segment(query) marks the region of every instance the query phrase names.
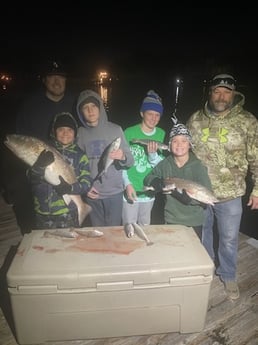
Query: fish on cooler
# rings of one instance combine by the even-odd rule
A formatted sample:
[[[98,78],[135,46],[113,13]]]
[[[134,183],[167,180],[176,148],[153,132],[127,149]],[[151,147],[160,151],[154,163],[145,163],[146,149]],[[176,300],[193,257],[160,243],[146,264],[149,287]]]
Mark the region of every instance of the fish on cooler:
[[[149,247],[149,245],[153,245],[153,242],[149,240],[149,239],[145,233],[143,229],[140,225],[136,223],[132,223],[134,229],[134,233],[140,238],[145,241],[146,241],[146,243]]]
[[[97,180],[101,180],[102,175],[107,172],[108,169],[113,162],[114,160],[109,157],[109,156],[112,151],[116,151],[119,149],[121,142],[121,137],[118,137],[112,141],[104,150],[99,160],[98,165],[98,173],[94,179],[93,178],[93,182]]]
[[[53,185],[58,185],[60,182],[59,176],[62,176],[67,183],[72,184],[76,182],[77,180],[73,167],[65,161],[60,153],[53,147],[49,145],[43,141],[37,138],[29,136],[15,134],[11,134],[6,136],[4,143],[14,154],[24,162],[30,166],[32,166],[36,161],[38,157],[43,150],[51,151],[54,156],[54,160],[51,164],[46,167],[44,177],[47,182]],[[67,194],[63,196],[64,200],[67,205],[72,201],[74,202],[78,210],[78,217],[79,225],[81,225],[86,217],[92,210],[91,206],[85,203],[82,199],[80,195]]]
[[[57,228],[59,229],[49,230],[45,230],[43,236],[44,237],[48,238],[49,237],[58,237],[70,239],[75,239],[79,237],[79,234],[76,232],[71,228]]]
[[[103,236],[103,232],[100,231],[96,229],[75,228],[59,228],[57,229],[52,229],[44,231],[44,237],[59,237],[69,239],[76,239],[81,236],[88,238],[94,238]]]
[[[189,180],[173,177],[169,178],[164,179],[164,183],[163,192],[164,194],[168,194],[172,193],[172,191],[176,189],[177,191],[182,192],[184,189],[189,196],[190,197],[198,201],[205,204],[213,205],[220,201],[215,197],[214,193],[204,186],[196,182]],[[154,191],[154,187],[150,186],[145,186],[143,190],[147,191],[149,190]]]
[[[134,236],[134,229],[133,224],[129,223],[127,223],[124,225],[124,229],[126,236],[130,238],[130,237]]]
[[[148,139],[136,139],[136,138],[129,141],[132,143],[134,143],[143,145],[147,146],[150,142],[155,142],[160,150],[166,150],[170,151],[169,146],[159,141]]]
[[[104,234],[103,232],[97,229],[92,229],[78,228],[74,228],[73,231],[82,236],[90,238],[94,238],[103,236]]]

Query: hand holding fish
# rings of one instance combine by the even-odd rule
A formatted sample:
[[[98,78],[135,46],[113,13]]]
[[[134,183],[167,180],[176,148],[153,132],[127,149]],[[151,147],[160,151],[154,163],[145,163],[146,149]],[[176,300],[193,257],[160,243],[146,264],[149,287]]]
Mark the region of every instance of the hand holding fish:
[[[132,184],[128,184],[126,187],[126,196],[128,200],[128,202],[135,203],[133,202],[137,200],[137,198],[136,193],[134,188]]]
[[[113,160],[125,160],[125,156],[124,153],[122,149],[116,149],[118,150],[114,150],[109,153],[109,158]]]
[[[54,186],[54,188],[59,195],[70,194],[72,193],[72,185],[66,182],[62,176],[60,175],[59,174],[60,184]]]
[[[49,151],[45,149],[39,154],[39,155],[37,159],[33,165],[32,165],[31,169],[35,170],[42,169],[46,168],[46,167],[54,162],[55,158],[53,152]]]
[[[151,182],[150,184],[154,189],[156,193],[162,192],[165,186],[164,182],[162,181],[164,180],[158,177],[155,177]]]
[[[185,205],[190,205],[192,201],[192,199],[187,193],[185,189],[181,189],[183,190],[181,192],[176,189],[172,190],[171,191],[171,195],[177,199],[179,201]]]
[[[129,141],[133,144],[137,144],[149,147],[149,144],[154,145],[155,142],[155,144],[159,150],[166,150],[170,151],[170,147],[162,142],[148,139],[136,139],[136,138]],[[157,151],[153,151],[151,152],[155,152]]]
[[[147,152],[150,153],[154,153],[158,151],[159,147],[158,143],[155,141],[149,141],[147,144]]]

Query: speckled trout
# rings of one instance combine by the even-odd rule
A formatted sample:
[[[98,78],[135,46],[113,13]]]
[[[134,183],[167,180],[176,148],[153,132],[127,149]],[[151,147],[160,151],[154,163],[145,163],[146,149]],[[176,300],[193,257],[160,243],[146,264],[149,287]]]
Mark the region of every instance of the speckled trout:
[[[200,184],[193,181],[174,177],[175,178],[168,178],[164,179],[164,183],[163,192],[164,194],[168,194],[170,193],[175,189],[180,192],[183,190],[187,191],[186,192],[191,198],[196,200],[202,203],[206,204],[215,205],[213,204],[220,201],[215,197],[214,193],[207,188]],[[146,185],[144,188],[145,191],[150,190],[154,191],[154,188],[151,186],[147,187]]]
[[[147,146],[150,142],[154,142],[158,145],[158,149],[163,150],[168,150],[168,151],[170,150],[168,145],[165,144],[159,141],[148,139],[135,139],[137,138],[130,140],[131,143],[135,143]]]
[[[36,161],[40,153],[44,150],[51,151],[54,155],[54,162],[46,167],[44,177],[47,182],[53,185],[58,185],[60,182],[59,176],[62,176],[67,183],[71,184],[75,183],[77,179],[74,171],[73,167],[66,162],[63,158],[61,154],[53,147],[47,144],[41,140],[30,136],[19,135],[15,134],[11,134],[6,136],[4,143],[14,154],[24,162],[30,166],[32,166]],[[63,195],[64,200],[67,205],[72,201],[76,204],[78,211],[78,217],[79,225],[81,225],[86,217],[91,211],[91,206],[83,202],[80,195]]]
[[[134,229],[133,224],[129,223],[127,223],[124,225],[124,229],[126,236],[130,238],[130,237],[134,236]]]
[[[149,239],[145,233],[143,229],[140,225],[136,223],[132,223],[134,229],[134,233],[140,238],[145,241],[148,246],[153,245],[153,242],[149,240]]]
[[[97,176],[93,179],[93,184],[95,180],[100,180],[98,181],[102,182],[102,175],[106,173],[108,169],[113,162],[114,160],[109,157],[109,156],[112,151],[116,151],[119,149],[121,142],[121,137],[117,137],[104,149],[98,163],[98,172]]]

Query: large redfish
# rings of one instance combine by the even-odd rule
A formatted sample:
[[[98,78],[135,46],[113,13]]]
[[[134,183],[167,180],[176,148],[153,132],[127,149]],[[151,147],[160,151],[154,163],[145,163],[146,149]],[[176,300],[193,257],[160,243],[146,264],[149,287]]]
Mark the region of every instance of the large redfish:
[[[58,185],[60,182],[59,176],[62,176],[67,183],[72,184],[76,182],[77,180],[73,167],[66,162],[63,158],[61,154],[53,147],[47,144],[41,140],[34,137],[22,135],[12,134],[6,136],[4,143],[14,154],[24,162],[30,166],[32,166],[36,161],[40,153],[44,150],[51,151],[54,155],[54,162],[46,167],[44,177],[47,182],[53,185]],[[86,217],[91,211],[91,206],[83,202],[83,201],[80,195],[63,195],[64,200],[67,205],[71,202],[71,200],[75,203],[78,210],[78,217],[79,225],[81,225]]]
[[[187,191],[186,192],[191,198],[196,200],[204,204],[208,204],[212,205],[220,201],[215,197],[214,193],[204,186],[200,184],[193,181],[180,178],[173,177],[164,179],[164,183],[163,192],[165,194],[170,194],[175,189],[180,192],[183,190]],[[154,187],[150,186],[149,187],[145,186],[144,189],[145,191],[149,190],[153,190],[154,192]]]

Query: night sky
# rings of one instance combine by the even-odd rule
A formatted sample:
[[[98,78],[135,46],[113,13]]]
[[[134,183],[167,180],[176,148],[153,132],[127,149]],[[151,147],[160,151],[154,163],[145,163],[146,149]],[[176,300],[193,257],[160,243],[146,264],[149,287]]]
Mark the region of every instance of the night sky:
[[[172,11],[160,3],[141,4],[146,8],[142,10],[131,4],[112,5],[112,9],[107,9],[99,4],[86,4],[81,6],[73,6],[57,5],[26,9],[13,11],[13,8],[6,12],[4,30],[2,25],[0,67],[12,73],[37,73],[45,61],[49,59],[60,59],[67,64],[73,73],[80,75],[89,75],[97,69],[106,68],[118,74],[151,71],[159,73],[168,69],[180,72],[190,69],[201,69],[208,73],[212,72],[213,66],[222,65],[227,66],[242,79],[257,75],[258,48],[257,19],[250,15],[251,11],[241,10],[238,15],[232,14],[230,10],[222,9],[223,5],[216,9],[193,8],[176,9]]]

